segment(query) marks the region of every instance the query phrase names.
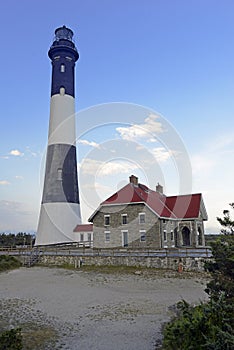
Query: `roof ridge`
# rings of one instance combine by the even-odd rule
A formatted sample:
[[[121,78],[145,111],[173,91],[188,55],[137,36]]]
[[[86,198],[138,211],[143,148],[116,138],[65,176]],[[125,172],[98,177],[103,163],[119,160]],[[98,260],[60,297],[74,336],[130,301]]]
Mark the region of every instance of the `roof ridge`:
[[[163,206],[164,205],[167,209],[172,215],[173,217],[174,215],[174,218],[178,219],[178,218],[171,209],[167,206],[166,201],[168,197],[165,195],[164,196],[166,200],[165,201],[165,202],[162,201],[160,197],[160,196],[159,194],[159,199]]]
[[[202,193],[200,192],[198,193],[182,194],[169,196],[165,196],[168,198],[179,197],[187,196],[202,195]]]

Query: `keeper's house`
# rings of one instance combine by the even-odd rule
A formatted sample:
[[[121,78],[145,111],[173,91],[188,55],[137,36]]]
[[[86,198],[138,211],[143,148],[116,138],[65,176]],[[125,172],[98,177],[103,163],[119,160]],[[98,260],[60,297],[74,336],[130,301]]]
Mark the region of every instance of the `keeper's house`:
[[[201,193],[195,194],[172,196],[166,196],[163,192],[163,187],[158,184],[155,191],[142,184],[138,183],[138,178],[132,174],[129,179],[129,183],[102,203],[88,220],[93,223],[93,248],[107,248],[126,247],[134,249],[145,248],[161,248],[184,247],[200,247],[205,246],[204,229],[204,221],[208,219]]]

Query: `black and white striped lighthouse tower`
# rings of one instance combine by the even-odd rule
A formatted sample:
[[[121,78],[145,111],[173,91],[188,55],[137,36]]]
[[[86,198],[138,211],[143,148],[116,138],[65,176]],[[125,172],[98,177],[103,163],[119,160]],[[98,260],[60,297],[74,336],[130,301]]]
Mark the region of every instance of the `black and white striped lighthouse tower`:
[[[51,86],[50,119],[48,141],[44,186],[40,214],[36,239],[36,245],[44,245],[64,243],[68,243],[74,241],[73,236],[73,231],[76,225],[81,222],[78,185],[77,170],[76,147],[75,116],[75,88],[74,79],[75,63],[80,57],[73,41],[73,31],[65,26],[64,26],[55,30],[55,38],[49,50],[48,54],[52,64],[52,82]]]

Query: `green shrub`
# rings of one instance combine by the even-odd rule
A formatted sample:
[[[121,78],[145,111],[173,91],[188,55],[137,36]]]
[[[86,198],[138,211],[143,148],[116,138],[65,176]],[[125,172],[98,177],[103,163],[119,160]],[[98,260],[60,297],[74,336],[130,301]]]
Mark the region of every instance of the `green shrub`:
[[[219,350],[229,350],[234,349],[233,317],[233,308],[226,304],[224,296],[223,296],[217,301],[211,300],[207,303],[202,303],[195,307],[191,306],[185,301],[179,302],[177,305],[179,315],[173,320],[167,324],[164,330],[164,334],[163,349],[168,350],[197,350],[201,349],[212,350],[212,349]]]
[[[21,263],[14,257],[6,255],[0,255],[0,271],[5,271],[11,269],[17,268],[21,266]]]
[[[234,222],[231,218],[228,210],[223,210],[224,218],[217,218],[219,222],[223,227],[222,236],[211,243],[213,259],[205,264],[205,268],[210,272],[212,277],[205,290],[208,294],[210,299],[207,303],[201,303],[194,307],[183,301],[177,304],[178,315],[165,326],[164,330],[163,349],[166,350],[230,350],[234,349],[234,255]],[[232,203],[230,208],[234,209],[234,204]]]
[[[8,331],[6,331],[1,334],[0,335],[0,350],[20,350],[23,348],[22,341],[21,329],[19,328],[15,329],[12,329]]]

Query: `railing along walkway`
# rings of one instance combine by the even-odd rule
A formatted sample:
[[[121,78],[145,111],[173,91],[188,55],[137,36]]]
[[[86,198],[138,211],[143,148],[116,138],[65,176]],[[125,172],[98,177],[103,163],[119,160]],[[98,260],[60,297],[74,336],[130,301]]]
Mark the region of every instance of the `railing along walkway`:
[[[33,248],[29,247],[19,248],[12,248],[8,247],[4,248],[0,248],[0,255],[7,254],[7,255],[34,256],[44,255],[77,256],[89,256],[94,257],[98,256],[105,257],[161,257],[170,257],[174,258],[178,257],[180,258],[187,257],[198,258],[200,257],[209,258],[212,256],[211,249],[208,247],[195,248],[191,247],[171,248],[155,249],[130,249],[126,248],[112,249],[100,249],[89,247],[83,245],[83,247],[65,246],[60,246],[48,247],[48,246]]]

